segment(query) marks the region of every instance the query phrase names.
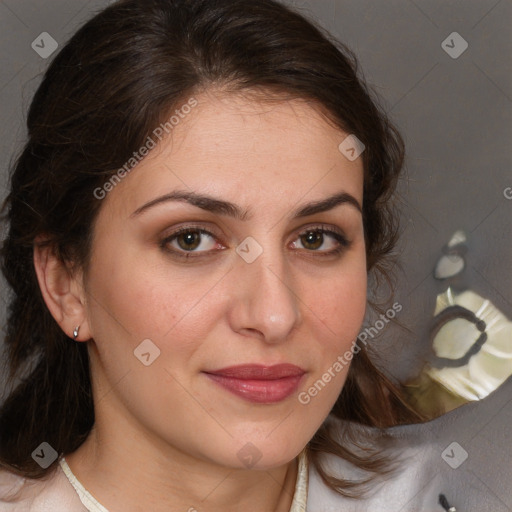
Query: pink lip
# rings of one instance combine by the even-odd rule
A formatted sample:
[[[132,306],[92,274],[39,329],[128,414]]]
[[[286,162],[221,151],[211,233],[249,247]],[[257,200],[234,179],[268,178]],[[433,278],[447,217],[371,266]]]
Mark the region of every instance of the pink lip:
[[[273,403],[281,401],[285,399],[295,392],[305,372],[304,370],[294,365],[288,364],[281,364],[268,367],[261,365],[245,365],[230,367],[212,371],[204,372],[208,377],[229,391],[251,402],[260,403]]]

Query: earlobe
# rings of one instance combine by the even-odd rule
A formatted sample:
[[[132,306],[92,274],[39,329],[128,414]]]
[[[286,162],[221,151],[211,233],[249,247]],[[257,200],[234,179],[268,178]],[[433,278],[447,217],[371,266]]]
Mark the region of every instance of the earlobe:
[[[52,316],[66,334],[68,336],[76,341],[85,341],[91,338],[88,325],[82,284],[79,276],[72,275],[66,264],[57,256],[52,245],[42,245],[37,239],[34,243],[33,257],[35,270],[42,296]]]

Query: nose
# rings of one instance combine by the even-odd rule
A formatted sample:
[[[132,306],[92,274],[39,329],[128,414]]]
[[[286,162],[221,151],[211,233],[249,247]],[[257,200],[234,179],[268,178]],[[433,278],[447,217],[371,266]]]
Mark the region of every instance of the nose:
[[[285,258],[281,251],[265,249],[259,257],[251,263],[246,262],[243,258],[238,257],[232,272],[233,290],[230,314],[230,321],[232,329],[236,332],[251,336],[257,336],[268,343],[279,343],[289,338],[292,331],[297,328],[302,319],[300,306],[301,302],[294,287]]]

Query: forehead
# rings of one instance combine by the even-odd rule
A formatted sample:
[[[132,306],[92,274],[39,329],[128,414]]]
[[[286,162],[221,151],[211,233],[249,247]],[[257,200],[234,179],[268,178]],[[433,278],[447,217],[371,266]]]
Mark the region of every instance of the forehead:
[[[168,115],[173,117],[172,129],[161,141],[155,137],[156,146],[109,194],[108,203],[118,214],[126,217],[144,202],[176,188],[206,192],[249,207],[254,203],[267,206],[285,204],[284,197],[295,203],[306,194],[309,200],[320,199],[338,190],[344,190],[362,202],[363,169],[361,157],[351,162],[339,151],[338,146],[348,134],[328,123],[314,104],[301,99],[284,101],[266,101],[244,95],[222,94],[209,91],[193,97],[196,103],[193,108],[176,108]],[[185,99],[184,104],[192,104]]]

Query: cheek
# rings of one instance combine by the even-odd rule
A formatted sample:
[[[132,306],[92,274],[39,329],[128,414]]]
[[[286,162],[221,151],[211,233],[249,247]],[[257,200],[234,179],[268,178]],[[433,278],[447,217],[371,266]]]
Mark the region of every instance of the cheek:
[[[199,269],[196,273],[179,271],[169,265],[155,264],[154,260],[146,260],[143,253],[115,252],[110,247],[98,248],[96,261],[102,261],[101,265],[97,264],[92,267],[89,283],[91,299],[89,309],[89,314],[93,337],[106,363],[116,360],[116,367],[123,357],[126,364],[133,364],[133,351],[145,339],[151,339],[161,351],[164,361],[167,352],[172,348],[172,361],[180,361],[180,356],[189,357],[196,350],[197,340],[204,339],[208,329],[204,310],[209,298],[208,293],[213,283],[223,275],[221,270],[218,278]]]
[[[360,332],[366,311],[367,299],[367,283],[366,262],[364,256],[358,253],[360,257],[356,255],[338,272],[333,272],[329,279],[318,280],[322,285],[307,302],[310,313],[308,317],[314,342],[310,344],[309,351],[311,361],[315,361],[312,373],[306,385],[307,398],[320,417],[328,412],[338,397],[345,382],[352,359],[353,346]]]
[[[318,293],[308,301],[309,311],[308,319],[313,339],[308,346],[308,359],[311,363],[311,372],[297,398],[303,409],[302,414],[306,414],[309,427],[308,435],[312,436],[327,416],[338,399],[345,383],[352,360],[353,345],[359,334],[365,315],[367,300],[367,277],[363,253],[363,264],[357,264],[338,273],[333,273],[331,278],[322,281],[327,291]]]
[[[317,325],[317,332],[323,332],[324,348],[330,351],[345,351],[344,347],[349,346],[359,333],[365,316],[367,301],[367,277],[365,265],[352,266],[349,271],[343,271],[339,273],[333,273],[331,277],[322,281],[325,285],[319,288],[313,297],[307,301],[312,313],[311,317]]]

